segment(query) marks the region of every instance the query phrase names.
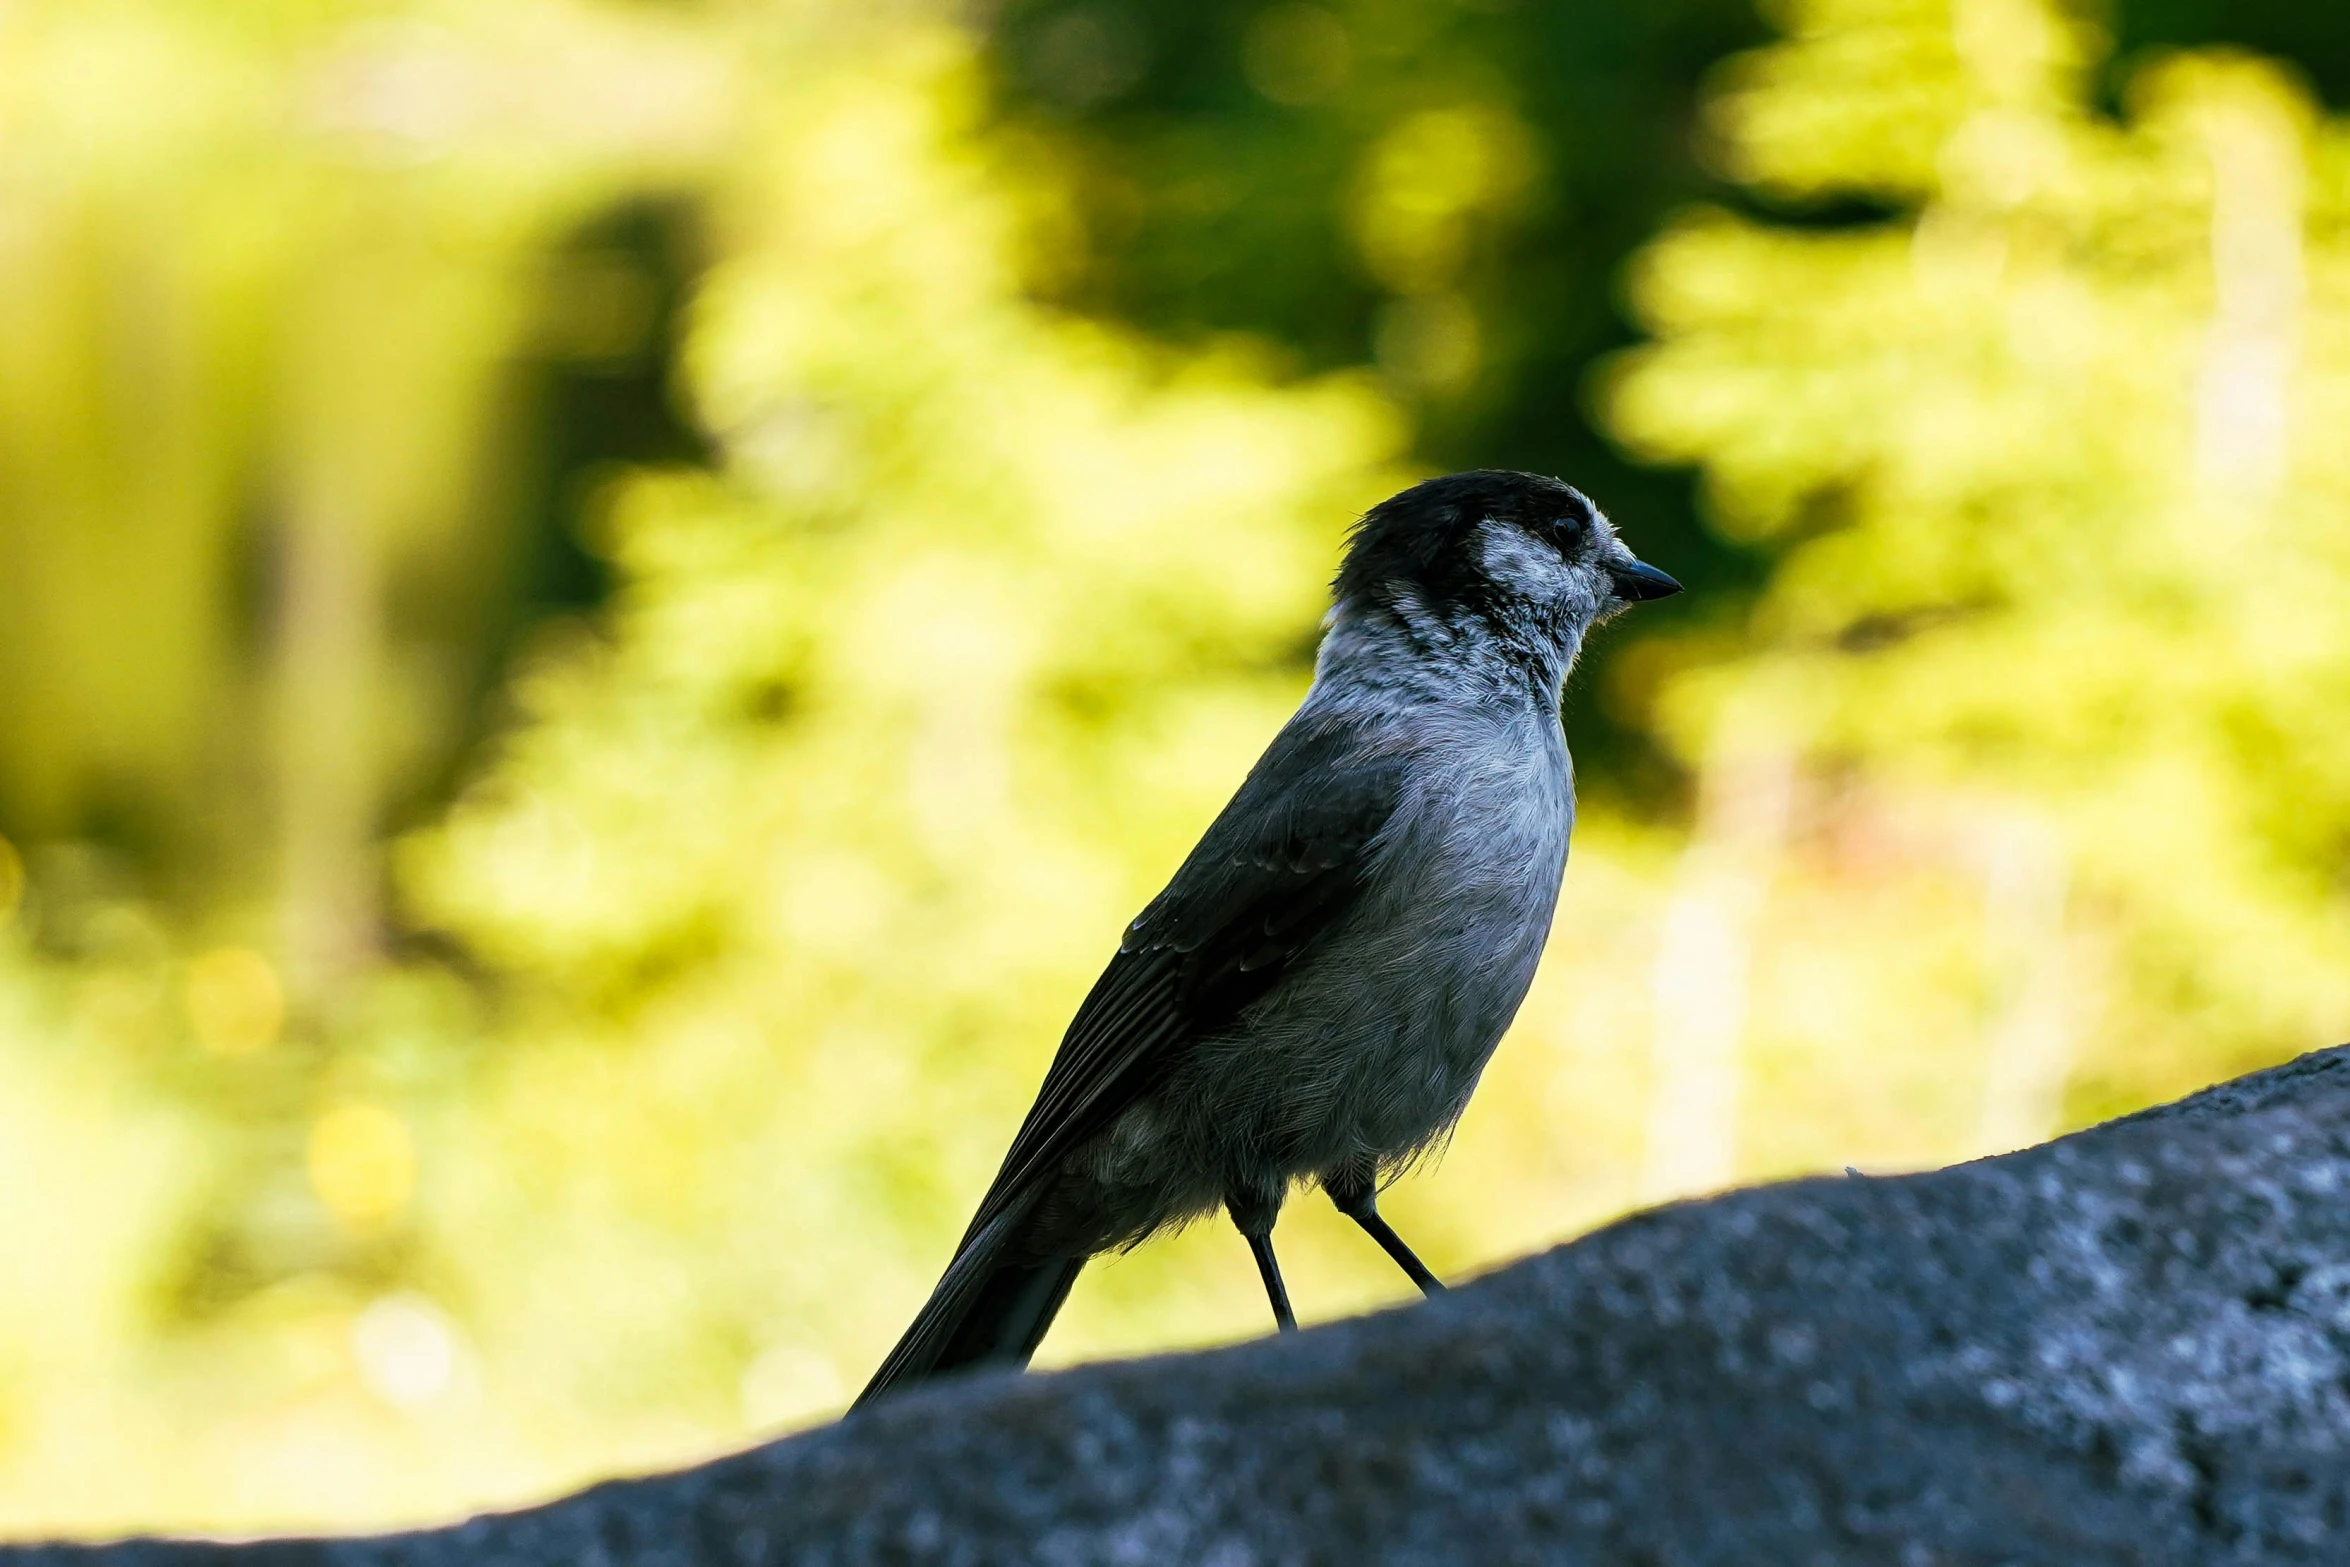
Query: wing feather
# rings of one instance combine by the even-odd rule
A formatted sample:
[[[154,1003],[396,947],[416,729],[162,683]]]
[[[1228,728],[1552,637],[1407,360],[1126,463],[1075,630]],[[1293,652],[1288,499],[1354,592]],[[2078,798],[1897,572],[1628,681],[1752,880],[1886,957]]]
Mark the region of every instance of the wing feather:
[[[1068,1154],[1156,1086],[1178,1064],[1188,1046],[1223,1029],[1274,986],[1353,905],[1362,892],[1366,866],[1402,797],[1403,758],[1367,750],[1346,727],[1292,721],[1163,892],[1140,915],[1072,1021],[1036,1098],[968,1232],[966,1245]]]

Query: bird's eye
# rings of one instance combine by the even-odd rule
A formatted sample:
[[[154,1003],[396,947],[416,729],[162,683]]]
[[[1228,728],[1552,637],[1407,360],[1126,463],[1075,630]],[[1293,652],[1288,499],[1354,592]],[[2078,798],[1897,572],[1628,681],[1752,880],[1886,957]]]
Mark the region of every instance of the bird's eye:
[[[1569,513],[1552,518],[1548,531],[1553,545],[1563,553],[1571,552],[1581,545],[1588,530],[1587,521],[1581,516]]]

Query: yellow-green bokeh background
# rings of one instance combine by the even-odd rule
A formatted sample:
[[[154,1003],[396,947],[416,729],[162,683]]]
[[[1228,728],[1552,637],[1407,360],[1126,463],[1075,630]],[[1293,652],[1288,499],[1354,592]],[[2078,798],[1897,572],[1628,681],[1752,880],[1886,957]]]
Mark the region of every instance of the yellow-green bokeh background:
[[[837,1411],[926,1292],[1078,996],[1300,692],[1324,584],[1349,517],[1427,468],[1424,438],[1511,349],[1513,317],[1477,292],[1476,246],[1555,175],[1506,90],[1406,104],[1370,130],[1329,222],[1384,305],[1374,357],[1313,369],[1244,334],[1175,342],[1053,304],[1073,166],[993,111],[986,32],[925,4],[20,0],[0,20],[0,1099],[0,1533],[363,1528],[522,1501],[605,1473],[694,1459]],[[2211,50],[2109,67],[2100,17],[2039,0],[1780,0],[1775,41],[1714,71],[1698,136],[1723,196],[1663,223],[1620,279],[1645,343],[1582,368],[1592,416],[1639,462],[1695,469],[1716,539],[1759,564],[1755,591],[1655,631],[1631,624],[1569,702],[1570,736],[1603,707],[1651,741],[1667,784],[1600,792],[1582,827],[1537,989],[1446,1156],[1398,1186],[1389,1211],[1440,1270],[1474,1272],[1674,1194],[1822,1169],[1922,1167],[1993,1152],[2350,1035],[2350,134],[2283,65]],[[1049,1363],[1258,1333],[1264,1310],[1244,1248],[1210,1225],[1090,1270],[1042,1356]],[[544,500],[524,471],[548,386],[654,355],[686,433]],[[1242,40],[1249,81],[1276,105],[1329,92],[1386,8],[1286,5]],[[1302,1313],[1329,1318],[1404,1298],[1386,1262],[1311,1199],[1279,1232]],[[525,513],[561,509],[606,576],[569,614],[528,603]],[[640,254],[580,239],[612,212],[695,212],[673,329]]]

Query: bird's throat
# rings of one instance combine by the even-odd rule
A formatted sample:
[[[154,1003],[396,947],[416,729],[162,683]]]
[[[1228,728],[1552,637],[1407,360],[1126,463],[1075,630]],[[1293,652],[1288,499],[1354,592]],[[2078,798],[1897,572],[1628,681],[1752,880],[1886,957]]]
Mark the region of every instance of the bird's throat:
[[[1316,684],[1319,688],[1390,692],[1423,700],[1484,702],[1530,698],[1556,705],[1582,644],[1581,626],[1547,623],[1530,613],[1508,623],[1488,612],[1442,612],[1400,592],[1384,602],[1360,606],[1342,604],[1332,615],[1317,659]]]

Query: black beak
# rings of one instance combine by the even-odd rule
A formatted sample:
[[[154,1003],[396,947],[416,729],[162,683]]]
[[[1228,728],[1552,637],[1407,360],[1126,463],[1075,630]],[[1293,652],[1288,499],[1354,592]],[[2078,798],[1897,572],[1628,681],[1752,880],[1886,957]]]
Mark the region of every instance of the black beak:
[[[1624,600],[1637,602],[1665,598],[1683,591],[1681,584],[1668,574],[1643,562],[1634,560],[1627,563],[1608,567],[1617,595]]]

